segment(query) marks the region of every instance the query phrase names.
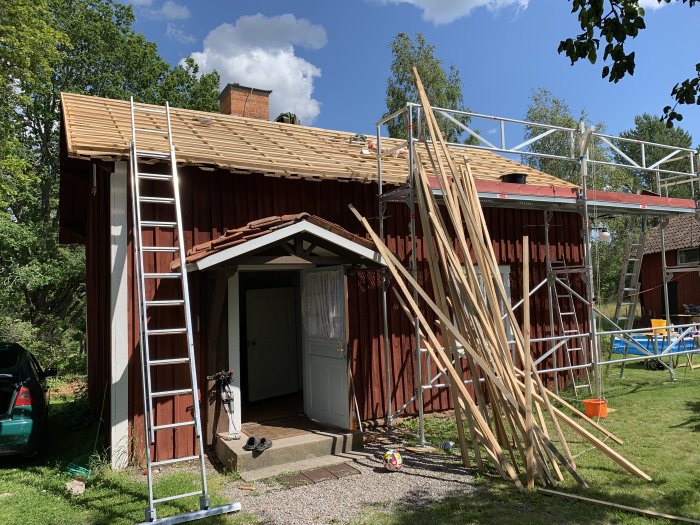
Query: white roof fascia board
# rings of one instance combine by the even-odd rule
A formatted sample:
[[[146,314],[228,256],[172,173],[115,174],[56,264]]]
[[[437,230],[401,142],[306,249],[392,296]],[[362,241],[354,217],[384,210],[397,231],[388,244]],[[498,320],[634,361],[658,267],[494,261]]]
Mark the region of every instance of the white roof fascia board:
[[[306,221],[301,221],[290,226],[284,227],[262,236],[205,257],[198,261],[187,265],[188,271],[204,270],[264,247],[284,240],[300,233],[308,233],[334,244],[362,257],[383,265],[384,263],[381,257],[378,253],[355,242]]]

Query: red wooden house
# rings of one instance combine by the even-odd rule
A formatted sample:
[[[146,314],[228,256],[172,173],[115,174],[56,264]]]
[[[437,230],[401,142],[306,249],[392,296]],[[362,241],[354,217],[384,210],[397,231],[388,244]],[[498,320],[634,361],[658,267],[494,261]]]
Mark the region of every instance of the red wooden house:
[[[235,371],[236,417],[246,421],[270,399],[279,408],[299,402],[305,414],[324,423],[352,430],[358,421],[385,418],[386,410],[381,309],[380,261],[348,207],[351,203],[377,226],[377,156],[356,134],[267,121],[267,92],[229,84],[220,97],[222,114],[172,109],[173,137],[179,165],[180,187],[200,390],[207,443],[212,443],[220,423],[207,375],[226,368]],[[83,243],[86,247],[88,378],[90,398],[97,410],[106,392],[106,417],[113,467],[124,466],[142,450],[143,409],[132,242],[131,199],[129,189],[130,108],[129,102],[63,93],[62,98],[60,216],[60,240],[65,243]],[[569,265],[582,265],[581,218],[576,186],[487,151],[472,149],[457,152],[469,156],[504,280],[514,300],[521,298],[521,238],[529,234],[532,284],[545,279],[544,210],[554,212],[550,224],[550,259],[564,258]],[[389,296],[390,386],[395,409],[409,400],[416,391],[411,323]],[[409,210],[404,204],[387,205],[386,237],[389,248],[406,262],[410,259]],[[175,429],[160,433],[154,450],[158,459],[193,449],[192,429]],[[532,298],[532,338],[551,336],[546,292]],[[156,423],[165,424],[192,409],[191,395],[157,402]],[[400,155],[383,157],[383,182],[397,187],[406,183],[408,160]],[[322,306],[305,307],[304,289],[313,280],[327,288]],[[436,389],[426,396],[426,411],[450,408],[447,391]],[[155,254],[148,260],[153,272],[169,272],[175,263],[171,254]],[[622,206],[638,197],[599,193],[597,199]],[[324,332],[336,334],[319,347],[313,336],[319,322],[327,323]],[[179,374],[171,371],[157,378],[160,388],[176,387]],[[501,177],[515,172],[527,174],[527,184],[503,183]],[[419,230],[417,256],[422,279],[426,276]],[[169,167],[155,163],[148,170],[158,174]],[[399,141],[381,141],[390,148],[400,147]],[[255,109],[257,119],[245,113],[249,107]],[[167,357],[167,343],[159,349]],[[406,410],[415,414],[415,403]]]
[[[664,229],[664,242],[666,266],[670,270],[668,286],[669,312],[673,323],[684,324],[688,322],[694,317],[687,314],[685,305],[695,305],[700,307],[700,275],[698,271],[700,264],[700,223],[694,214],[671,217]],[[659,226],[648,232],[645,244],[645,254],[643,259],[641,275],[641,300],[643,321],[647,327],[650,319],[666,319],[666,312],[663,285],[662,243]]]

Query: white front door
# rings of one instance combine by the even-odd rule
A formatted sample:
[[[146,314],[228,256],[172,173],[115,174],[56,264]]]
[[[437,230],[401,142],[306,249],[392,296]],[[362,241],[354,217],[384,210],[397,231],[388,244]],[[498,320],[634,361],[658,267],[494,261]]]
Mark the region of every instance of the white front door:
[[[302,271],[302,323],[304,331],[304,400],[306,415],[315,420],[345,429],[350,427],[349,373],[347,359],[347,341],[345,315],[346,291],[344,271],[342,267],[323,268]]]
[[[246,317],[248,392],[249,402],[292,393],[298,391],[298,366],[297,337],[294,292],[292,287],[285,288],[255,289],[246,291]]]

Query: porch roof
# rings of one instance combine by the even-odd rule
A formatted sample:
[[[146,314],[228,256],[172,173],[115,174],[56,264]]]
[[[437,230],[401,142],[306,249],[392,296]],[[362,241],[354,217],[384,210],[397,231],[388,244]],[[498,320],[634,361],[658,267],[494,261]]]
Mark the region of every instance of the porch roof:
[[[186,259],[187,271],[193,271],[211,269],[215,267],[247,265],[252,266],[266,265],[283,266],[307,266],[345,264],[354,264],[377,267],[383,264],[382,257],[375,251],[373,242],[348,231],[334,223],[307,213],[273,216],[253,221],[242,227],[228,230],[217,239],[194,246],[187,252]],[[180,260],[176,259],[172,264],[173,269],[180,267]]]

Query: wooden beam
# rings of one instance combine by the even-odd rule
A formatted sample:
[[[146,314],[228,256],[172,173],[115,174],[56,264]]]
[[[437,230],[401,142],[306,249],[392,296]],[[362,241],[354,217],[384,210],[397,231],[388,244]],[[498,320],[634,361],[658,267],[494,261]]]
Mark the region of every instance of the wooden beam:
[[[525,361],[523,369],[525,373],[525,415],[526,437],[526,461],[527,489],[534,489],[534,465],[535,461],[533,443],[534,439],[533,426],[532,401],[532,383],[531,372],[532,362],[530,344],[530,307],[529,294],[530,290],[529,277],[529,236],[524,236],[522,240],[522,284],[524,301],[522,309],[523,313],[523,327],[524,343]]]
[[[614,508],[659,519],[663,519],[697,525],[700,525],[700,520],[682,517],[659,512],[615,503],[596,499],[552,490],[539,488],[537,491],[545,495],[563,497]]]

